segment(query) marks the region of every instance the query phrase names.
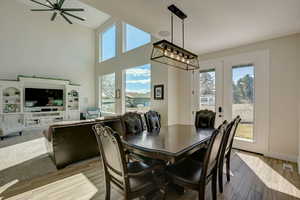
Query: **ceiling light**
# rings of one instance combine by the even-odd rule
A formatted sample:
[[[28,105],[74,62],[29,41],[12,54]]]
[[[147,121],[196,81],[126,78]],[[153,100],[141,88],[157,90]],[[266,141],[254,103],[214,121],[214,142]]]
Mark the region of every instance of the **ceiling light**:
[[[187,15],[185,14],[179,9],[174,5],[172,5],[168,7],[168,8],[171,13],[171,42],[170,42],[166,40],[162,40],[154,43],[151,58],[151,60],[184,70],[194,70],[199,69],[199,64],[198,57],[196,54],[192,53],[184,48],[184,21],[187,17]],[[173,16],[175,15],[182,20],[182,47],[177,46],[173,42]]]

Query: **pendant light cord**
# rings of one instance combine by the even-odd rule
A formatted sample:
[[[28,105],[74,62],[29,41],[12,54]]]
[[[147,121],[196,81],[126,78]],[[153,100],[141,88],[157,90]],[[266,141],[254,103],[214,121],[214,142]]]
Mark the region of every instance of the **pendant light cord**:
[[[184,28],[184,20],[182,20],[182,47],[183,49],[185,44],[184,37],[184,33],[185,35]]]
[[[174,40],[173,36],[174,32],[173,34],[173,27],[174,29],[173,24],[173,12],[171,15],[171,41],[173,44],[173,38]]]

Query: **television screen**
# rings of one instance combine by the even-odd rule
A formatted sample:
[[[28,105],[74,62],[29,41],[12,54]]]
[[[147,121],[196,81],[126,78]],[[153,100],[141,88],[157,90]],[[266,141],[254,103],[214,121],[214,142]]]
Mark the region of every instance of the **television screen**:
[[[63,90],[61,89],[48,89],[30,88],[25,88],[25,107],[39,107],[58,106],[63,106]]]

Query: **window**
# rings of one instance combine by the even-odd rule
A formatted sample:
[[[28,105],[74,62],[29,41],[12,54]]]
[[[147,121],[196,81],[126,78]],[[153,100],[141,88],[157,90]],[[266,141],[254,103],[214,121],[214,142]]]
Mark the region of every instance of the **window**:
[[[150,109],[151,91],[151,67],[150,63],[145,65],[128,69],[125,72],[125,102],[126,112],[131,111],[146,112]]]
[[[113,74],[103,75],[101,78],[101,96],[100,100],[101,108],[102,112],[109,113],[115,113],[115,107],[116,103],[115,98],[115,73],[111,73]]]
[[[136,48],[144,45],[150,42],[151,42],[151,35],[131,25],[127,24],[125,24],[125,49],[124,47],[125,52]]]
[[[232,115],[234,119],[238,114],[242,120],[237,130],[236,137],[246,139],[253,140],[253,136],[254,114],[254,98],[255,100],[254,93],[254,66],[240,66],[232,68],[233,94]]]
[[[215,105],[216,93],[216,89],[215,85],[216,83],[215,74],[215,70],[207,70],[205,71],[200,71],[200,109],[206,109],[210,110],[215,111]]]
[[[105,31],[101,33],[101,59],[99,60],[104,61],[110,59],[116,56],[116,27],[114,24],[113,26],[109,28]]]

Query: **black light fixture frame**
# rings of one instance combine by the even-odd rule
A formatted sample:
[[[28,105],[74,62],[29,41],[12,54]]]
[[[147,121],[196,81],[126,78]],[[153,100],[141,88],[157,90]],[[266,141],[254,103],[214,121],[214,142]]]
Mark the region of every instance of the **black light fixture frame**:
[[[167,41],[168,40],[163,40],[153,43],[153,48],[151,58],[153,61],[169,65],[176,68],[189,71],[190,70],[194,70],[199,69],[199,65],[198,56],[195,54],[189,51],[184,48],[185,43],[184,42],[184,21],[187,17],[188,16],[184,13],[178,8],[173,4],[168,7],[168,9],[171,13],[171,42]],[[174,44],[174,33],[173,29],[174,25],[172,24],[174,23],[173,16],[175,15],[182,20],[182,47],[179,46]]]

